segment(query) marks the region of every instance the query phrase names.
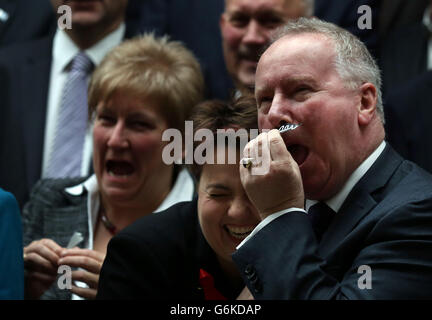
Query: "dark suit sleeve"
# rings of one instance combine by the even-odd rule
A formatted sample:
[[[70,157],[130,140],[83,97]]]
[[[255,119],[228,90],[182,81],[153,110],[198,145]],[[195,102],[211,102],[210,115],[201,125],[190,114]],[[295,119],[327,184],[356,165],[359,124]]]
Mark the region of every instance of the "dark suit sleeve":
[[[12,194],[4,192],[0,189],[0,274],[0,300],[5,299],[23,299],[24,295],[24,276],[23,257],[22,238],[20,214],[17,202],[16,201]]]
[[[432,239],[430,230],[432,226],[432,200],[416,200],[397,208],[389,208],[387,213],[377,222],[368,223],[366,220],[357,233],[366,233],[359,241],[342,243],[340,247],[350,243],[349,247],[343,249],[347,256],[353,254],[354,258],[336,279],[333,275],[332,269],[342,267],[337,265],[328,265],[326,260],[321,257],[307,216],[299,212],[292,212],[278,218],[266,226],[234,253],[233,258],[255,299],[411,299],[432,297]],[[371,268],[371,289],[364,288],[363,273],[359,273],[359,268],[362,264]]]

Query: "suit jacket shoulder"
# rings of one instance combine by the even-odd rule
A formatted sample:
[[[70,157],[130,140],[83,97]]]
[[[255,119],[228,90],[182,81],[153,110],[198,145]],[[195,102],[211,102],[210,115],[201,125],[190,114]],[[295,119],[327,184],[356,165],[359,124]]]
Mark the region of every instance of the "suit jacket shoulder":
[[[109,244],[106,258],[101,272],[98,293],[98,298],[103,299],[190,299],[203,299],[202,293],[199,289],[198,275],[199,275],[200,262],[212,258],[211,250],[205,241],[199,227],[197,215],[197,200],[180,203],[163,212],[144,217],[125,229],[112,239]]]

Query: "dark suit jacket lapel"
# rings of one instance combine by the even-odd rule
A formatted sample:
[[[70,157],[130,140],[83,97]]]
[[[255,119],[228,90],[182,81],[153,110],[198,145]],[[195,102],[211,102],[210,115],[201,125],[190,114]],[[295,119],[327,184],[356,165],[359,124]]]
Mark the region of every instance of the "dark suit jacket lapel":
[[[320,251],[325,258],[355,227],[361,219],[367,215],[376,205],[385,186],[394,172],[401,163],[403,159],[387,144],[382,153],[371,167],[355,186],[349,194],[324,236],[320,244]]]
[[[41,174],[46,116],[48,91],[50,79],[52,48],[52,37],[35,42],[29,49],[28,54],[23,64],[19,69],[19,73],[18,78],[22,80],[18,87],[21,89],[20,97],[21,101],[18,105],[21,107],[20,114],[22,118],[23,146],[25,149],[25,157],[27,173],[27,184],[31,187],[40,178]]]

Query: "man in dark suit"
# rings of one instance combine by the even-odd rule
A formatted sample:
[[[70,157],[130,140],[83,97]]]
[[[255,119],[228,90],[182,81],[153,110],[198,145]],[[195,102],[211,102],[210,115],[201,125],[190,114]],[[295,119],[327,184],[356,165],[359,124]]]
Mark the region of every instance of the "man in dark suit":
[[[383,39],[380,51],[380,66],[382,70],[383,78],[383,91],[385,96],[398,89],[398,87],[413,79],[426,71],[432,69],[432,62],[427,59],[431,55],[430,46],[432,27],[432,1],[429,0],[429,5],[423,13],[423,20],[419,18],[418,22],[400,27],[394,30]]]
[[[319,18],[325,21],[331,22],[349,31],[361,39],[365,43],[369,50],[374,56],[377,54],[378,36],[378,18],[380,10],[379,5],[379,1],[371,0],[347,0],[343,1],[333,0],[315,0],[315,10],[314,15]],[[358,9],[366,4],[371,10],[371,20],[372,26],[369,28],[360,29],[358,26],[358,22],[364,12],[358,14]]]
[[[62,92],[69,79],[68,74],[74,59],[79,52],[85,52],[93,65],[97,65],[111,48],[120,43],[129,32],[125,31],[124,18],[128,0],[105,0],[100,2],[88,1],[71,2],[62,0],[51,0],[55,13],[61,5],[68,4],[72,10],[72,28],[58,29],[54,35],[28,42],[12,45],[0,51],[0,97],[2,97],[0,139],[0,186],[14,194],[21,207],[27,201],[32,187],[40,177],[52,177],[53,172],[48,174],[52,155],[57,152],[54,141],[59,132],[66,129],[56,127],[60,113]],[[91,139],[88,132],[80,147],[82,151],[81,167],[74,176],[84,176],[89,175],[91,154]],[[70,152],[70,160],[77,155]],[[83,104],[84,112],[88,107]]]
[[[431,89],[432,87],[432,71],[428,71],[412,80],[398,90],[388,96],[385,103],[386,117],[386,127],[387,139],[401,155],[414,162],[430,172],[432,172],[432,111],[431,107],[432,103]]]
[[[317,20],[300,19],[285,26],[275,41],[265,52],[258,63],[255,94],[258,106],[258,121],[261,129],[275,129],[286,123],[301,124],[297,129],[281,134],[277,129],[262,134],[245,147],[245,156],[263,155],[260,162],[252,160],[252,166],[240,167],[242,183],[249,197],[262,217],[262,221],[251,234],[237,249],[233,257],[251,293],[257,299],[425,299],[432,297],[432,176],[411,162],[403,160],[384,140],[384,132],[379,69],[363,44],[348,32],[333,25]],[[260,167],[259,163],[263,164],[269,169],[259,175],[254,174]]]
[[[35,0],[31,1],[25,0],[0,0],[0,47],[2,47],[14,43],[27,41],[45,36],[55,29],[55,16],[51,6],[49,0]]]
[[[431,0],[418,0],[414,1],[410,0],[381,0],[380,9],[378,20],[378,27],[380,39],[381,38],[385,37],[391,30],[395,30],[405,26],[413,24],[422,20],[424,12],[430,1]]]

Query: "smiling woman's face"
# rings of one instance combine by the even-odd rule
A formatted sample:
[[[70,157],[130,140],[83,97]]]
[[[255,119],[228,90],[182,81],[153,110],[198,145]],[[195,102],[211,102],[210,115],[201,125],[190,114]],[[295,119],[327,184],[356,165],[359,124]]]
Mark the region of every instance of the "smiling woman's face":
[[[166,143],[162,141],[163,131],[168,128],[167,120],[159,114],[157,102],[151,100],[143,101],[126,94],[116,93],[107,103],[101,103],[97,106],[93,134],[94,147],[93,145],[94,168],[102,197],[109,200],[120,201],[132,201],[142,199],[147,196],[149,190],[160,191],[170,187],[169,183],[165,186],[170,177],[171,167],[164,164],[162,158],[162,151]]]
[[[257,212],[249,200],[240,181],[239,168],[238,164],[205,164],[202,169],[199,184],[198,197],[198,212],[201,228],[206,239],[209,244],[215,252],[219,259],[227,261],[231,261],[231,255],[235,250],[236,246],[241,243],[260,221],[259,216]]]

